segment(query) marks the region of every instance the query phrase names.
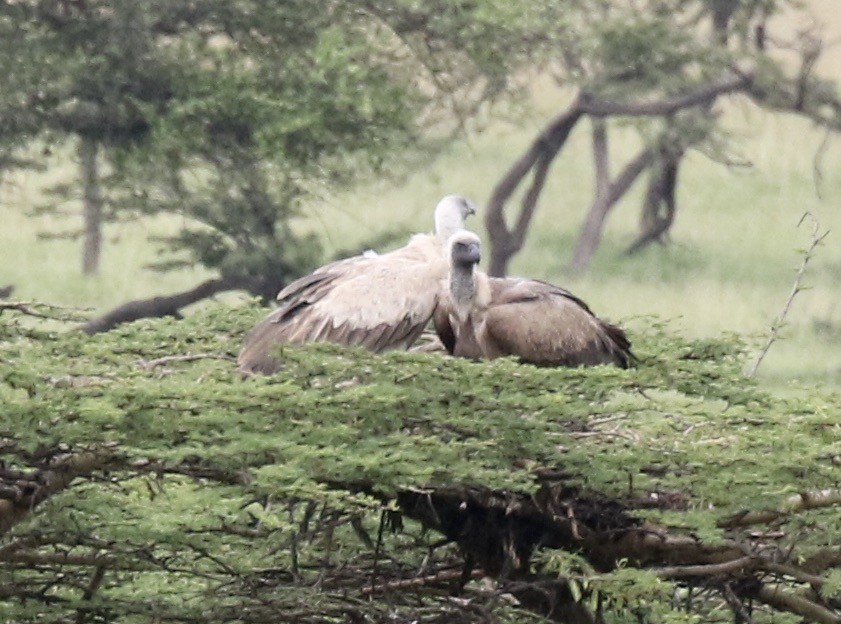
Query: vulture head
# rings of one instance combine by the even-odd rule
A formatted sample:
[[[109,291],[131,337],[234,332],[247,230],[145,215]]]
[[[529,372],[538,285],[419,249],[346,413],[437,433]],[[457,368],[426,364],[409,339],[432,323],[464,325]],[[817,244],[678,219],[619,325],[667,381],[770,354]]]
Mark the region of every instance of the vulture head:
[[[450,269],[450,292],[456,310],[466,312],[472,305],[476,292],[476,286],[474,280],[474,268],[481,259],[481,245],[479,237],[474,233],[467,230],[461,230],[450,237],[448,242]]]
[[[438,202],[434,214],[435,232],[442,240],[447,240],[454,234],[460,230],[464,230],[464,223],[467,216],[475,214],[476,210],[474,204],[466,198],[456,195],[447,195]]]

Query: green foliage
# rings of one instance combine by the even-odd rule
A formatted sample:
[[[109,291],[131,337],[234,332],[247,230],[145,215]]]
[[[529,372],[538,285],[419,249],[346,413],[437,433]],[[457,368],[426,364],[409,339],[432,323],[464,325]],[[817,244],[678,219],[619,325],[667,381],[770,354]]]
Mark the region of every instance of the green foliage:
[[[5,312],[0,357],[0,431],[5,469],[27,471],[45,456],[57,459],[84,451],[107,452],[108,461],[34,509],[0,544],[23,543],[40,552],[107,557],[105,579],[92,602],[80,598],[91,572],[83,567],[0,567],[4,588],[48,587],[49,609],[37,599],[1,603],[6,620],[60,622],[79,607],[117,622],[160,614],[168,619],[236,620],[259,621],[260,605],[297,614],[302,622],[340,612],[345,600],[378,573],[385,579],[414,576],[434,538],[407,520],[402,530],[382,532],[382,545],[376,546],[381,510],[393,507],[395,494],[406,489],[442,486],[483,486],[507,491],[534,492],[536,471],[561,468],[578,487],[632,502],[675,496],[684,503],[645,513],[675,530],[714,543],[723,536],[715,521],[744,509],[762,509],[800,491],[838,486],[832,458],[841,454],[837,396],[787,400],[769,395],[741,376],[740,346],[732,339],[689,341],[671,335],[655,320],[648,331],[633,337],[640,360],[638,368],[542,369],[507,360],[479,363],[427,354],[391,353],[382,356],[325,345],[282,349],[284,368],[277,376],[241,378],[232,362],[242,336],[264,311],[217,306],[181,322],[167,319],[138,322],[95,337],[54,329]],[[648,622],[670,615],[673,586],[644,571],[625,569],[598,575],[580,561],[554,558],[543,564],[563,576],[574,576],[582,592],[601,596],[609,611],[638,613]],[[839,542],[841,527],[837,510],[818,510],[780,539],[804,555]],[[401,614],[448,608],[431,594],[417,602],[396,600]],[[387,603],[372,602],[352,607],[373,615]],[[447,548],[434,554],[434,562],[451,562],[454,553]],[[498,608],[501,619],[517,618],[511,605]]]

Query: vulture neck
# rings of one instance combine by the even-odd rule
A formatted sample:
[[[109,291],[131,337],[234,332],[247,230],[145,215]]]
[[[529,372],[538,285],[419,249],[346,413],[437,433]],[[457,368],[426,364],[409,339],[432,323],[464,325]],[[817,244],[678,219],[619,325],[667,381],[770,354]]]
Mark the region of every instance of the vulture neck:
[[[455,310],[459,318],[463,320],[467,317],[476,299],[476,283],[474,277],[474,264],[455,264],[452,268],[450,283],[450,290]]]

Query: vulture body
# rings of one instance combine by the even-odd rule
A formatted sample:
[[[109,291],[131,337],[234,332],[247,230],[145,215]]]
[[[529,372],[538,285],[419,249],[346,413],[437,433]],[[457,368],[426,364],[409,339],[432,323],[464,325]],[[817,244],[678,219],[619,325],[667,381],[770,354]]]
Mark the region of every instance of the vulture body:
[[[351,346],[362,346],[374,352],[396,349],[408,349],[416,340],[432,316],[438,302],[440,283],[448,275],[447,239],[464,227],[464,218],[476,212],[470,201],[451,194],[440,201],[435,210],[435,234],[415,234],[404,247],[382,255],[370,252],[328,264],[286,286],[278,295],[279,306],[250,332],[238,357],[239,368],[245,372],[274,373],[280,366],[272,351],[279,344],[301,345],[308,342],[322,341]]]
[[[446,286],[450,296],[443,297],[434,317],[435,327],[441,341],[452,355],[477,359],[489,359],[511,355],[519,357],[522,361],[545,366],[585,366],[611,363],[626,369],[633,358],[628,339],[621,329],[597,318],[584,302],[567,291],[543,281],[514,278],[493,278],[475,269],[480,257],[480,240],[473,232],[464,231],[454,235],[449,242],[450,256],[450,275]]]

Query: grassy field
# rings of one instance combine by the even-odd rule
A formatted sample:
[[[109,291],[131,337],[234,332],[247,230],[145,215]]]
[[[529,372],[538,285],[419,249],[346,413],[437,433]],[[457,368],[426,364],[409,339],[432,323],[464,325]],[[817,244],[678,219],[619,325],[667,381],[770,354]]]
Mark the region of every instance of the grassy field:
[[[512,264],[512,273],[546,279],[566,286],[590,303],[597,313],[634,329],[651,322],[651,315],[668,320],[675,331],[699,337],[735,331],[757,347],[786,302],[811,234],[811,221],[796,227],[804,212],[810,212],[823,229],[832,231],[810,263],[803,282],[807,287],[793,302],[781,339],[776,342],[759,372],[763,381],[780,388],[794,379],[841,389],[841,142],[832,139],[822,158],[820,192],[816,190],[813,159],[825,135],[795,117],[765,114],[742,102],[733,102],[724,111],[724,119],[737,141],[740,156],[753,166],[731,170],[693,153],[681,173],[678,216],[668,247],[655,246],[632,258],[622,254],[637,232],[639,188],[614,210],[591,272],[572,283],[563,271],[593,190],[587,127],[582,123],[556,161],[525,248]],[[133,298],[169,293],[191,286],[209,274],[199,268],[161,275],[144,269],[157,253],[146,234],[170,230],[178,222],[163,219],[110,226],[107,230],[101,276],[87,279],[80,274],[80,241],[38,239],[38,231],[65,229],[79,219],[27,218],[24,212],[48,200],[44,187],[74,177],[73,162],[57,161],[45,172],[23,172],[5,181],[0,198],[0,285],[15,283],[17,296],[102,310]],[[314,229],[324,237],[328,251],[345,248],[383,229],[429,230],[432,207],[442,194],[456,192],[472,197],[480,206],[488,199],[493,185],[548,118],[562,106],[566,94],[541,81],[534,86],[534,106],[519,125],[498,122],[450,149],[427,168],[399,181],[368,186],[337,197],[319,207],[318,216],[300,226]],[[836,0],[812,0],[813,11],[827,24],[828,40],[841,34]],[[841,78],[841,52],[831,48],[820,70],[826,75]],[[618,163],[634,149],[632,138],[615,137],[613,147]],[[79,205],[70,202],[66,209],[76,216]],[[481,219],[471,223],[483,235]]]

